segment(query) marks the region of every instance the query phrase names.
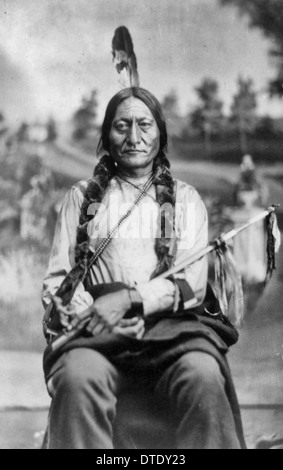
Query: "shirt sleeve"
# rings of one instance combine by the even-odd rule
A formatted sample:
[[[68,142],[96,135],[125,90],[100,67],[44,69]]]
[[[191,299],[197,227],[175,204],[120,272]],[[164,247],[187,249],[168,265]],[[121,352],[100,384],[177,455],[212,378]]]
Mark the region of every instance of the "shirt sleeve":
[[[169,311],[174,308],[176,292],[176,287],[173,282],[166,279],[160,279],[156,278],[146,283],[142,283],[136,286],[136,290],[137,289],[143,301],[144,315],[148,316],[155,313]]]
[[[208,220],[207,211],[204,204],[197,191],[193,188],[185,184],[179,188],[179,199],[180,203],[176,210],[177,244],[177,251],[175,265],[179,264],[185,260],[189,259],[207,247],[208,241]],[[185,310],[202,304],[206,293],[208,277],[208,261],[206,256],[174,276],[176,282],[180,290]]]
[[[52,304],[52,299],[65,277],[75,265],[74,252],[75,251],[77,227],[79,223],[79,219],[82,202],[84,197],[79,185],[72,188],[67,194],[62,205],[57,221],[53,243],[47,271],[43,284],[42,299],[43,305],[45,309]],[[92,296],[85,290],[82,282],[78,287],[71,303],[75,306],[78,313],[92,305],[93,301]]]
[[[169,280],[165,279],[157,279],[136,286],[143,300],[145,316],[147,315],[170,310],[177,311],[180,304],[186,309],[192,308],[202,304],[206,293],[208,273],[208,265],[207,258],[205,257],[174,276],[175,284]],[[208,221],[207,212],[203,202],[195,189],[185,183],[179,182],[177,187],[176,208],[176,250],[175,265],[178,266],[181,262],[190,258],[207,246],[208,240]]]

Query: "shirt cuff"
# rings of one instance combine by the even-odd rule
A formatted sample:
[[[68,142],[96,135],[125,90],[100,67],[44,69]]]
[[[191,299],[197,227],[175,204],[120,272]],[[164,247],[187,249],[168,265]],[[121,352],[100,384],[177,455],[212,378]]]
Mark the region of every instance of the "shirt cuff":
[[[183,279],[173,279],[177,286],[178,286],[181,298],[182,306],[184,310],[188,310],[188,309],[192,308],[198,304],[198,301],[191,287],[187,281]]]
[[[78,292],[72,300],[71,303],[76,309],[76,313],[81,313],[85,310],[92,306],[94,302],[93,298],[89,292],[85,291],[83,292]]]
[[[139,293],[143,301],[144,311],[144,315],[147,316],[156,313],[173,310],[174,306],[176,287],[173,282],[166,279],[159,279],[157,278],[146,283],[138,284],[135,288]]]

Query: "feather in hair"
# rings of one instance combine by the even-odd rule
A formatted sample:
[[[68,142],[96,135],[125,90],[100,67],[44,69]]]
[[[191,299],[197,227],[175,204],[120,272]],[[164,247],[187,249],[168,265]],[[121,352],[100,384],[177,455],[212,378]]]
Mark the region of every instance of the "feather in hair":
[[[112,43],[112,49],[113,59],[118,76],[118,80],[122,88],[139,87],[140,83],[139,76],[137,68],[137,61],[131,36],[127,28],[122,26],[116,29]]]

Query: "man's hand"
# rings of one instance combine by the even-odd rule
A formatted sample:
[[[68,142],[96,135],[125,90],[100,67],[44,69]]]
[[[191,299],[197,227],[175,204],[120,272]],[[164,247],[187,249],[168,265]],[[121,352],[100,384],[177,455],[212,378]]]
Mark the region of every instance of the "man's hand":
[[[144,320],[138,317],[133,317],[135,318],[127,319],[122,319],[118,325],[113,330],[114,333],[133,338],[138,339],[142,339],[144,335],[145,331],[145,324]]]
[[[76,315],[76,310],[74,306],[72,305],[63,306],[62,299],[59,297],[54,296],[53,298],[53,302],[55,306],[56,310],[59,315],[60,322],[63,328],[67,328],[69,324]]]
[[[106,329],[111,332],[118,325],[125,315],[131,308],[132,305],[128,289],[124,289],[119,292],[108,294],[97,299],[92,306],[94,315],[87,328],[87,331],[95,336],[101,333]]]

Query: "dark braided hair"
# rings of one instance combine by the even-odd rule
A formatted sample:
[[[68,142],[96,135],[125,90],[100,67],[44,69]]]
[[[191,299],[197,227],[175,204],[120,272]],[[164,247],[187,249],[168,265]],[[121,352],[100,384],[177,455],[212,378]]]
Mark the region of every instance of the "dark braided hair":
[[[143,101],[150,110],[155,119],[160,132],[160,148],[158,153],[153,162],[154,184],[156,187],[156,194],[157,202],[160,207],[160,215],[159,219],[161,223],[156,239],[155,249],[158,260],[158,266],[152,277],[156,276],[170,268],[171,262],[170,250],[171,242],[174,232],[175,210],[175,201],[174,182],[170,170],[170,163],[166,155],[168,141],[166,124],[160,103],[149,91],[141,88],[128,88],[122,90],[113,97],[108,105],[102,127],[102,134],[98,149],[98,153],[104,151],[109,153],[101,158],[94,171],[93,177],[89,180],[81,210],[79,225],[77,231],[76,258],[76,262],[80,262],[85,256],[90,257],[89,246],[89,240],[87,228],[94,215],[88,215],[88,209],[92,203],[101,203],[104,195],[112,178],[116,176],[117,170],[114,159],[109,155],[110,145],[109,137],[112,125],[114,119],[119,105],[127,99],[133,97]],[[166,210],[166,204],[170,204],[171,211]]]

